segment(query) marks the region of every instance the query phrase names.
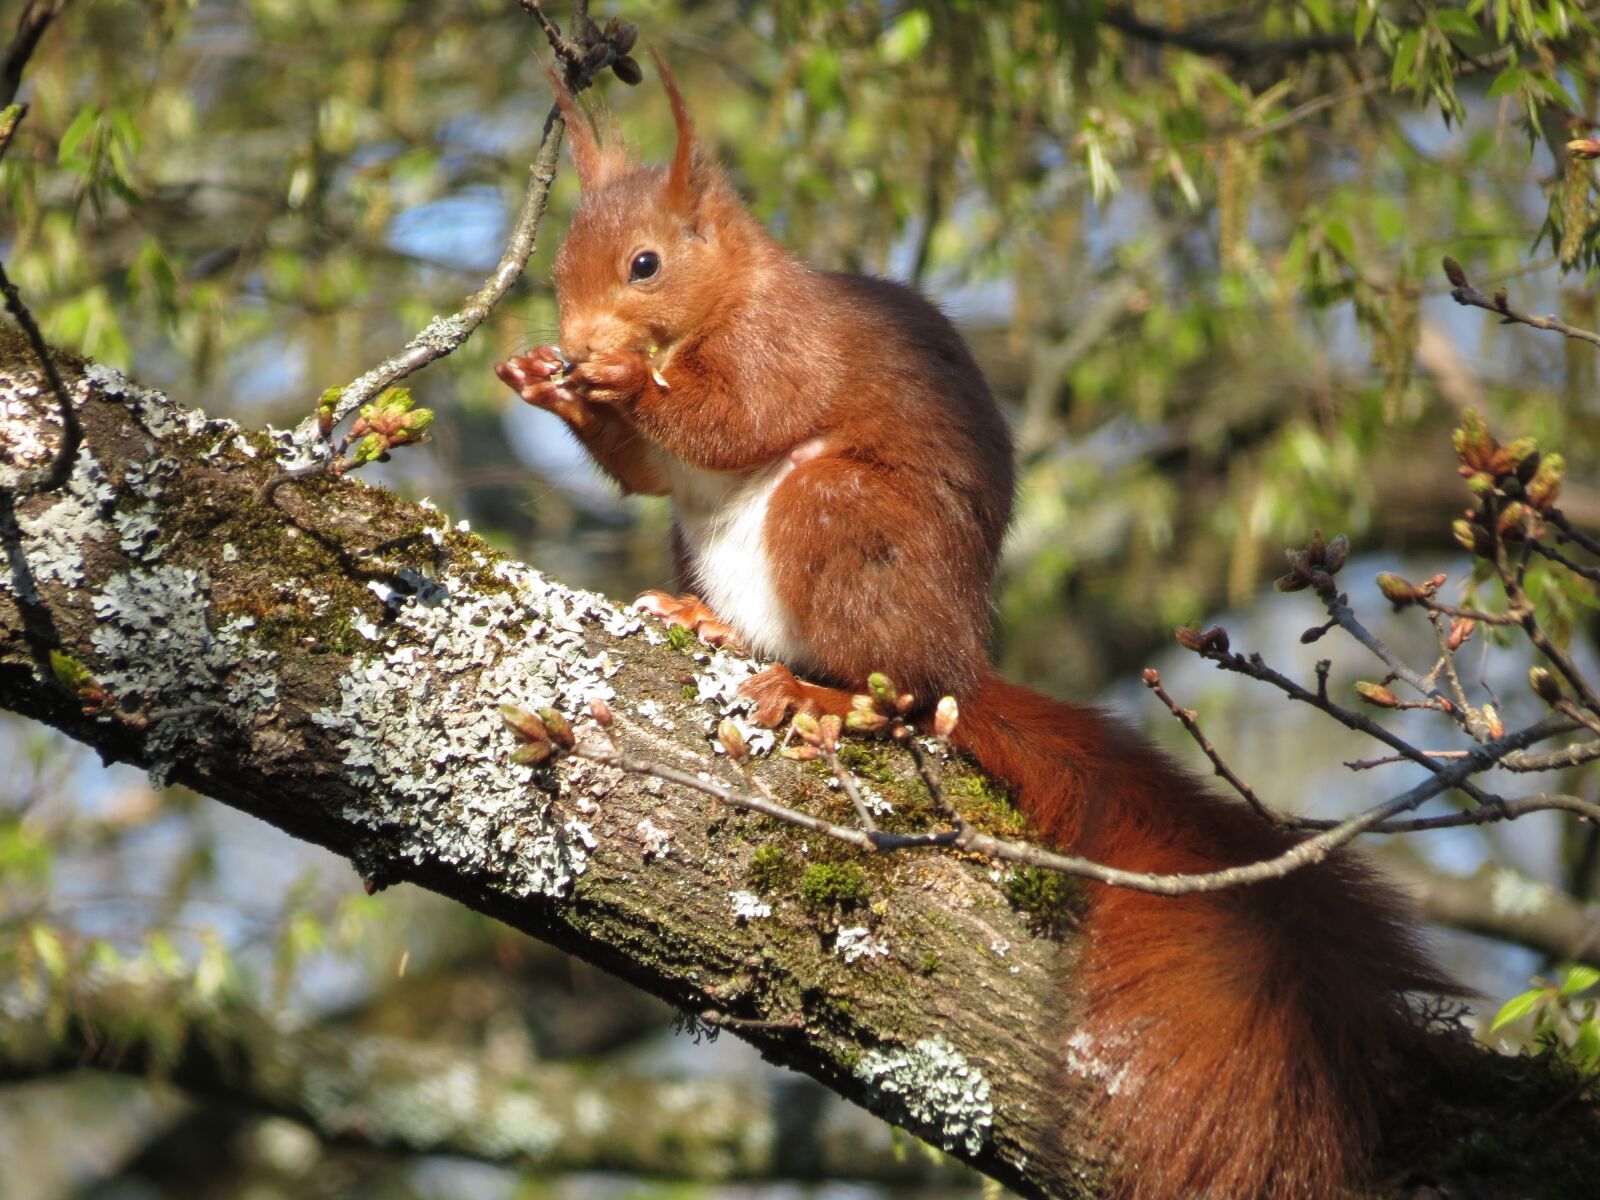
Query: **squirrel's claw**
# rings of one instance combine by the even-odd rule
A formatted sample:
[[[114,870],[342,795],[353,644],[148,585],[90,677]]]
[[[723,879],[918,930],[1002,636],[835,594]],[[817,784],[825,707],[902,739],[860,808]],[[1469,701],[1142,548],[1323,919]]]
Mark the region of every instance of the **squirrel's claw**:
[[[725,648],[742,653],[744,648],[732,627],[719,619],[713,611],[698,597],[691,594],[675,597],[660,591],[646,591],[635,600],[632,607],[655,616],[668,624],[688,629],[707,645]]]

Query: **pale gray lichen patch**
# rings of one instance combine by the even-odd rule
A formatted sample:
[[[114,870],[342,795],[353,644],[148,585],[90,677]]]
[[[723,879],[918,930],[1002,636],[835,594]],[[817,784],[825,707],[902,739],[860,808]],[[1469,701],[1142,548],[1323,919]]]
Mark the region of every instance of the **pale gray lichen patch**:
[[[233,423],[209,418],[204,413],[175,403],[159,391],[138,386],[114,369],[98,363],[90,363],[83,369],[84,378],[93,390],[104,396],[118,399],[127,406],[141,426],[154,438],[162,440],[177,436],[194,436],[208,430],[217,431],[236,428]]]
[[[274,447],[276,465],[286,471],[306,468],[328,460],[333,457],[333,449],[321,434],[316,417],[312,417],[290,431],[267,425],[264,430]]]
[[[154,787],[166,786],[181,754],[210,737],[222,721],[243,728],[272,711],[277,702],[276,655],[248,641],[251,618],[233,618],[213,633],[207,618],[208,577],[202,570],[160,566],[114,574],[90,602],[99,624],[90,638],[97,656],[95,676],[125,707],[148,713],[213,705],[217,708],[160,717],[147,727],[144,746]]]
[[[316,714],[315,721],[339,733],[347,776],[366,799],[346,807],[347,818],[392,835],[395,852],[416,862],[435,860],[468,866],[517,896],[563,894],[583,871],[595,840],[589,826],[575,816],[563,818],[546,795],[532,785],[548,774],[510,761],[514,740],[497,713],[503,702],[534,709],[548,705],[568,714],[582,713],[592,698],[615,699],[609,658],[586,654],[585,622],[605,622],[612,606],[594,595],[561,588],[527,568],[499,562],[491,570],[508,588],[487,592],[474,589],[462,573],[431,581],[420,597],[396,588],[388,600],[396,614],[390,626],[361,628],[375,652],[354,663],[342,681],[338,707]],[[478,554],[468,566],[485,567],[489,560]]]
[[[771,904],[764,901],[756,894],[747,890],[738,890],[730,893],[729,898],[734,919],[744,921],[768,918],[773,914]]]
[[[13,488],[30,472],[50,462],[59,444],[60,414],[42,415],[47,408],[53,407],[54,401],[46,398],[42,387],[30,384],[16,383],[0,388],[0,486]]]
[[[887,957],[890,951],[887,941],[875,934],[866,926],[839,927],[836,933],[834,948],[834,953],[840,956],[848,963],[853,963],[864,958]]]
[[[104,540],[110,533],[108,522],[118,493],[87,444],[79,448],[67,485],[52,495],[53,502],[37,512],[17,517],[23,540],[27,576],[19,576],[16,566],[0,574],[0,584],[27,602],[37,599],[33,584],[50,581],[72,588],[84,583],[84,551],[86,542]]]
[[[1547,885],[1510,870],[1496,869],[1491,872],[1490,885],[1490,900],[1493,911],[1502,916],[1511,918],[1536,916],[1552,907],[1557,897],[1555,891]]]
[[[459,1056],[375,1037],[359,1040],[351,1049],[347,1061],[307,1071],[302,1092],[308,1110],[325,1132],[375,1135],[422,1151],[445,1144],[470,1147],[492,1159],[520,1155],[539,1161],[558,1145],[564,1129],[537,1097],[522,1089],[509,1087]],[[388,1065],[399,1057],[406,1063],[406,1078],[395,1080]]]
[[[943,1036],[919,1041],[909,1049],[875,1050],[863,1055],[854,1074],[876,1091],[881,1111],[947,1150],[963,1149],[970,1154],[979,1153],[992,1126],[994,1114],[989,1082]]]
[[[130,462],[124,469],[122,489],[133,501],[127,502],[112,516],[112,523],[118,535],[119,545],[124,553],[137,560],[154,561],[160,557],[163,548],[154,544],[162,529],[157,501],[163,493],[165,480],[177,476],[182,465],[172,457],[160,456],[143,462]]]

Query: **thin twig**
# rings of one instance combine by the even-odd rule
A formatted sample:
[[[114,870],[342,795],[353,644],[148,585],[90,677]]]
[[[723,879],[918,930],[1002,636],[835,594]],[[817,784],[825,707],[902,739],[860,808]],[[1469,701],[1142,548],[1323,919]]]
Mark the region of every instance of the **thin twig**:
[[[1314,693],[1266,664],[1258,653],[1250,656],[1219,650],[1205,650],[1198,653],[1224,670],[1241,674],[1276,687],[1292,699],[1315,707],[1348,727],[1382,742],[1398,753],[1436,772],[1441,770],[1439,765],[1381,724],[1330,699],[1326,691],[1327,669],[1325,659],[1317,665],[1318,690]],[[1463,775],[1453,784],[1480,804],[1489,802],[1489,797]],[[1549,737],[1568,728],[1563,721],[1559,726],[1546,729],[1540,736]]]
[[[58,405],[62,424],[61,436],[50,464],[31,480],[15,489],[18,497],[59,489],[69,478],[82,442],[82,428],[68,390],[58,371],[53,358],[30,311],[22,300],[19,292],[0,263],[0,291],[4,296],[6,308],[24,332]]]
[[[1179,706],[1164,689],[1158,671],[1148,667],[1143,674],[1144,683],[1179,721],[1211,762],[1215,773],[1222,778],[1242,797],[1259,816],[1272,825],[1282,827],[1288,824],[1282,815],[1268,807],[1222,758],[1200,729],[1196,712]]]
[[[854,775],[846,769],[840,759],[836,748],[825,744],[821,749],[822,754],[832,770],[836,779],[853,804],[862,828],[869,833],[876,831],[877,827],[861,793]]]
[[[334,424],[341,422],[358,407],[430,363],[448,355],[465,342],[521,276],[532,251],[556,171],[564,124],[559,108],[553,105],[546,116],[542,139],[532,165],[521,209],[499,262],[480,287],[450,317],[434,319],[400,351],[346,385],[334,410]],[[575,92],[589,85],[594,75],[611,64],[610,54],[588,61],[586,49],[566,39],[540,9],[537,0],[521,0],[522,6],[538,19],[555,52],[567,67],[568,86]],[[574,3],[573,25],[575,30],[593,29],[587,18],[587,2]],[[579,70],[572,69],[575,54],[582,65]]]
[[[735,1030],[777,1032],[803,1032],[807,1029],[803,1018],[775,1019],[761,1019],[737,1017],[714,1009],[706,1009],[698,1013],[698,1019],[712,1028],[726,1028]]]
[[[23,72],[45,31],[65,7],[68,0],[29,0],[19,15],[16,31],[0,65],[0,108],[8,106],[13,102],[20,87]]]
[[[1497,289],[1493,297],[1487,297],[1471,286],[1461,266],[1452,258],[1446,256],[1443,261],[1445,271],[1453,286],[1450,295],[1460,305],[1477,307],[1499,314],[1503,324],[1522,324],[1537,329],[1559,333],[1566,337],[1600,346],[1600,334],[1570,325],[1553,316],[1539,316],[1525,313],[1511,307],[1505,288]]]
[[[271,477],[262,485],[257,494],[258,501],[263,504],[271,504],[274,496],[279,487],[288,483],[333,473],[333,466],[337,459],[318,460],[310,465],[283,471]]]
[[[1431,701],[1424,705],[1403,704],[1398,707],[1426,707],[1445,711],[1458,723],[1465,727],[1468,723],[1467,711],[1452,699],[1430,679],[1421,675],[1406,663],[1381,639],[1369,631],[1359,619],[1342,594],[1330,591],[1322,594],[1321,598],[1330,616],[1338,625],[1384,664],[1395,678],[1403,682]]]
[[[1583,531],[1574,526],[1561,510],[1554,508],[1544,514],[1543,520],[1560,530],[1564,537],[1590,553],[1600,555],[1600,542]]]
[[[1545,808],[1560,808],[1600,821],[1600,808],[1571,796],[1540,796],[1507,801],[1491,796],[1479,812],[1401,823],[1392,819],[1491,767],[1508,754],[1531,745],[1567,724],[1548,719],[1468,751],[1463,759],[1386,802],[1340,822],[1329,822],[1323,831],[1266,860],[1211,872],[1173,875],[1133,872],[982,833],[960,818],[956,829],[898,835],[846,826],[726,786],[705,773],[695,773],[631,755],[614,743],[579,742],[568,754],[633,774],[681,785],[735,807],[785,822],[866,850],[882,852],[947,846],[998,860],[1052,870],[1110,885],[1162,895],[1189,895],[1278,878],[1321,861],[1362,833],[1404,831],[1497,821]],[[926,758],[913,739],[908,745],[926,782],[941,804],[947,803]]]
[[[1374,759],[1344,761],[1343,765],[1354,771],[1369,770],[1380,766],[1415,762],[1411,756],[1395,754]],[[1463,749],[1454,750],[1423,750],[1419,752],[1433,759],[1457,759],[1465,757],[1470,751]]]
[[[1475,709],[1471,706],[1458,673],[1455,660],[1460,644],[1464,644],[1468,633],[1463,633],[1460,643],[1453,647],[1451,643],[1452,630],[1446,628],[1440,614],[1430,610],[1427,615],[1440,651],[1439,669],[1443,669],[1456,705],[1463,715],[1465,727],[1470,735],[1480,743],[1487,740],[1489,735],[1484,722]]]
[[[1600,582],[1600,568],[1579,563],[1552,547],[1544,544],[1535,538],[1529,538],[1527,544],[1530,550],[1563,567],[1574,574],[1594,582]]]

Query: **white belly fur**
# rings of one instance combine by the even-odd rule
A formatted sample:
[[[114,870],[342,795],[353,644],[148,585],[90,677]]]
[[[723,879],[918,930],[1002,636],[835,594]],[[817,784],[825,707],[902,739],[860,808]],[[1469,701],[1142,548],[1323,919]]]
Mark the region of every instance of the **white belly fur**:
[[[692,585],[717,616],[730,625],[755,657],[778,659],[801,670],[812,660],[812,651],[796,630],[793,620],[776,595],[764,531],[771,494],[794,466],[787,456],[763,470],[748,474],[710,472],[675,463],[670,466],[674,512],[692,567]]]

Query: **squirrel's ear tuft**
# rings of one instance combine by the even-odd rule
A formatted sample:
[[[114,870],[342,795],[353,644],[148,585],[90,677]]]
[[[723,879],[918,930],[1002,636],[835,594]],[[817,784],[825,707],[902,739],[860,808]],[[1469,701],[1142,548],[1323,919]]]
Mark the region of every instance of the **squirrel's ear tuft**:
[[[666,195],[669,205],[687,215],[697,208],[706,183],[706,172],[700,159],[692,120],[670,69],[658,51],[651,47],[650,52],[671,103],[677,134],[677,143],[667,182]]]
[[[570,151],[582,193],[593,192],[605,183],[617,164],[618,155],[601,150],[593,126],[558,73],[552,68],[546,68],[553,89],[555,101],[562,115],[566,127]]]

